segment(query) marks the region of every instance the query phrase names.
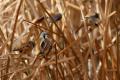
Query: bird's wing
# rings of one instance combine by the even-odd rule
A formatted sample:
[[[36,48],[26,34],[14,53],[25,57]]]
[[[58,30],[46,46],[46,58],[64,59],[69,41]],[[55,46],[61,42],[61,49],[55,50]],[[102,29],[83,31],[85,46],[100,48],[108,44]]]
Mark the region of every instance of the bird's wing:
[[[42,43],[41,41],[41,45],[39,46],[41,46],[40,50],[40,54],[47,55],[50,51],[52,46],[50,41],[47,39],[45,39]]]

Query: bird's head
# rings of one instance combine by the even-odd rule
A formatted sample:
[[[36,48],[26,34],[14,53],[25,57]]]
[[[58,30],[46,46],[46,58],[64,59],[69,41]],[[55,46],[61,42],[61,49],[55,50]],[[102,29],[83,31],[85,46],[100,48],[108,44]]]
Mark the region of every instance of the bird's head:
[[[48,33],[46,32],[41,32],[40,37],[40,39],[46,39],[48,37]]]

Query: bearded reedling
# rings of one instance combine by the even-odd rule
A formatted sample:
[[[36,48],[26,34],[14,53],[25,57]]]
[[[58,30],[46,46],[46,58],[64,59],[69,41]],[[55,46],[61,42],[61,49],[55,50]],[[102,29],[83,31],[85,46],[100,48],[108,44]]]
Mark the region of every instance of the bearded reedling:
[[[93,13],[95,14],[85,16],[86,19],[88,24],[92,24],[93,25],[98,26],[100,22],[100,17],[98,13]]]
[[[48,55],[52,48],[52,45],[50,39],[48,37],[48,33],[46,32],[41,32],[40,37],[40,53],[39,54],[44,57],[46,57]]]
[[[31,41],[27,41],[29,42],[23,43],[25,44],[21,43],[21,46],[16,48],[13,48],[13,51],[18,51],[20,53],[18,59],[18,63],[16,64],[21,64],[21,61],[23,65],[27,67],[27,65],[31,62],[29,58],[27,58],[32,56],[32,51],[35,46],[35,42]],[[24,72],[27,76],[28,75],[30,74],[30,70],[28,70]]]
[[[26,55],[31,55],[32,50],[35,46],[35,43],[32,41],[28,41],[28,42],[21,45],[22,46],[18,48],[14,48],[13,51],[19,51],[21,55],[22,53],[23,55],[26,54],[24,55],[28,54]]]

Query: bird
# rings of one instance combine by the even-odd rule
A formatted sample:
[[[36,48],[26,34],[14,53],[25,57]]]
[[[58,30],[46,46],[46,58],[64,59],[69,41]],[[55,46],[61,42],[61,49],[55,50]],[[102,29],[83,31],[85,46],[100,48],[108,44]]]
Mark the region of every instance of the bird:
[[[98,25],[100,22],[100,17],[98,13],[93,13],[95,14],[85,16],[86,19],[89,24],[94,24],[92,25],[98,26]]]
[[[35,47],[35,42],[33,41],[29,41],[23,44],[18,48],[14,48],[13,51],[17,51],[21,53],[22,54],[26,54],[30,56],[33,48]]]
[[[41,31],[40,38],[40,50],[39,54],[43,56],[44,57],[46,57],[48,55],[52,48],[52,44],[50,40],[50,38],[48,38],[48,33],[44,31],[42,33]]]

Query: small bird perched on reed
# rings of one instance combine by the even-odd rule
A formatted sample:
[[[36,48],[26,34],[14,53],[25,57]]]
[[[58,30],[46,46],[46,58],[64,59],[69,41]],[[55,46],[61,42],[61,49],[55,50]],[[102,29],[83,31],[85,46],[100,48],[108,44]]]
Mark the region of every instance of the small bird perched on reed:
[[[44,57],[46,57],[48,55],[52,48],[52,45],[50,39],[48,37],[48,33],[46,32],[41,32],[40,37],[40,53],[39,54]]]
[[[85,16],[86,20],[87,20],[88,24],[92,24],[93,25],[98,26],[98,25],[100,22],[100,17],[98,13],[96,13],[94,14]]]
[[[18,51],[24,55],[24,54],[31,55],[32,50],[35,46],[35,43],[33,41],[29,41],[26,43],[22,44],[22,46],[18,48],[14,48],[13,51]]]

